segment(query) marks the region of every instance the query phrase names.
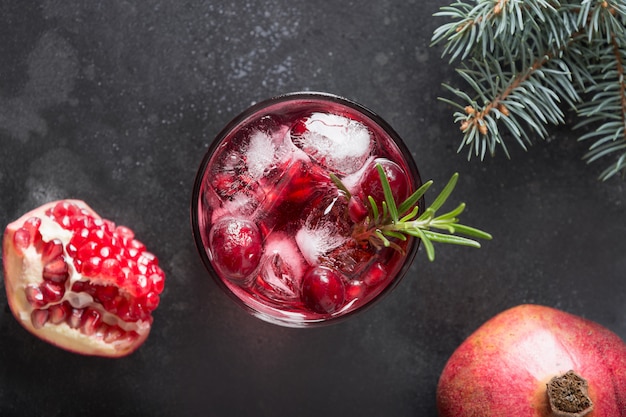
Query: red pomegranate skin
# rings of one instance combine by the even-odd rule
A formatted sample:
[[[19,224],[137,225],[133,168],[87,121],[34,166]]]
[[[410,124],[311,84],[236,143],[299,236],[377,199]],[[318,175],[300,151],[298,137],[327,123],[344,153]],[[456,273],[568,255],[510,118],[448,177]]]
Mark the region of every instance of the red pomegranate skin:
[[[552,417],[556,415],[550,409],[546,385],[553,377],[562,375],[572,370],[588,381],[588,396],[594,402],[594,409],[585,417],[626,417],[626,345],[617,335],[601,325],[574,315],[549,307],[528,304],[518,306],[502,312],[486,322],[463,342],[449,359],[440,377],[437,392],[437,404],[440,417]]]

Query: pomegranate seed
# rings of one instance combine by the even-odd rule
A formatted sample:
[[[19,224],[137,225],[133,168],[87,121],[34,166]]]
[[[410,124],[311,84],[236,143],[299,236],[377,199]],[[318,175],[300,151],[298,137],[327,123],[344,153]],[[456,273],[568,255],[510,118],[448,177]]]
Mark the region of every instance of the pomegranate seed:
[[[136,275],[147,275],[148,271],[148,267],[145,265],[137,264],[137,266],[136,266],[138,274]]]
[[[101,303],[109,302],[113,300],[117,297],[118,293],[118,289],[114,286],[109,286],[104,285],[100,286],[97,286],[94,294],[94,298]]]
[[[100,229],[91,229],[89,233],[88,239],[91,241],[97,242],[101,242],[105,240],[106,234],[104,230]]]
[[[71,228],[71,219],[73,219],[69,216],[63,216],[55,219],[55,221],[64,227],[64,228],[69,229]]]
[[[148,292],[150,293],[146,294],[144,304],[147,309],[151,311],[155,309],[159,305],[160,299],[159,295],[157,293],[153,292]]]
[[[110,326],[107,330],[104,336],[104,341],[108,343],[110,343],[119,340],[124,334],[124,332],[120,327],[116,326]]]
[[[98,248],[97,242],[92,241],[88,241],[81,246],[80,246],[76,254],[75,259],[83,261],[91,257],[96,256]]]
[[[122,239],[119,235],[115,234],[114,233],[111,237],[111,241],[110,243],[111,247],[115,249],[114,253],[119,253],[123,245],[122,240]]]
[[[25,288],[25,293],[27,301],[35,308],[39,308],[45,305],[44,299],[44,295],[39,287],[32,285],[30,285]]]
[[[129,303],[129,308],[128,315],[131,320],[129,321],[146,320],[150,317],[150,314],[141,302],[139,302],[143,299],[135,299]]]
[[[113,314],[118,314],[118,307],[125,302],[125,298],[121,295],[119,295],[119,294],[110,299],[106,298],[105,298],[100,301],[105,309]]]
[[[81,272],[84,276],[90,277],[94,277],[98,275],[101,270],[102,258],[97,256],[93,256],[83,261],[82,265]]]
[[[158,260],[156,256],[150,252],[146,251],[144,251],[136,262],[140,265],[148,266],[151,265],[156,265],[158,264]]]
[[[31,321],[35,329],[39,329],[43,327],[46,323],[48,320],[48,314],[49,316],[48,310],[46,310],[36,309],[32,311],[31,316]]]
[[[134,239],[130,242],[129,247],[136,249],[138,252],[139,253],[144,253],[146,250],[146,246],[141,242],[135,239]]]
[[[118,274],[116,278],[116,284],[121,287],[126,287],[126,283],[129,282],[133,274],[132,273],[132,268],[128,267],[129,266],[125,266],[121,268],[121,274]]]
[[[138,249],[134,248],[127,248],[125,252],[128,257],[132,259],[136,259],[140,253],[140,252]],[[129,260],[130,262],[130,259]]]
[[[102,262],[101,269],[101,274],[106,276],[110,278],[116,279],[121,276],[123,277],[123,272],[119,261],[114,258],[106,259]]]
[[[52,305],[49,309],[49,321],[53,324],[59,324],[65,321],[71,312],[71,308],[68,302],[63,302],[65,303]]]
[[[127,314],[130,321],[135,321],[140,319],[142,311],[142,307],[136,302],[130,302],[129,305]]]
[[[106,259],[107,258],[111,257],[112,251],[111,247],[109,246],[104,246],[100,248],[98,255],[101,257]]]
[[[107,333],[110,326],[104,322],[100,322],[97,328],[94,333],[94,336],[99,339],[103,339],[106,334]]]
[[[89,229],[87,228],[80,228],[74,235],[71,241],[72,244],[78,248],[82,246],[88,239],[89,235]]]
[[[360,280],[352,280],[347,283],[345,290],[346,292],[346,300],[353,300],[361,297],[365,294],[366,286],[364,282]]]
[[[13,238],[14,242],[14,246],[21,251],[29,247],[31,238],[30,234],[27,229],[21,228],[15,232]]]
[[[37,217],[32,217],[28,219],[27,219],[24,224],[23,226],[29,233],[32,238],[35,238],[38,232],[39,232],[39,228],[41,224],[41,219]]]
[[[15,232],[13,240],[15,247],[22,251],[32,244],[38,239],[41,239],[41,235],[39,231],[39,227],[41,223],[41,219],[37,217],[32,217],[27,219],[22,227]]]
[[[112,236],[115,233],[116,227],[115,223],[113,221],[106,219],[102,219],[103,227],[107,234],[108,235]]]
[[[131,242],[134,238],[134,233],[130,228],[123,226],[117,226],[116,231],[119,236]]]
[[[147,294],[150,289],[151,285],[151,283],[145,275],[136,275],[134,280],[135,284],[135,296],[137,297],[141,297]]]
[[[78,329],[81,323],[82,316],[84,312],[84,309],[80,309],[72,308],[71,313],[69,316],[68,320],[68,324],[71,328]]]
[[[44,243],[42,249],[42,263],[46,264],[47,263],[57,258],[63,254],[63,246],[62,242],[58,239],[54,239]]]
[[[66,247],[67,252],[70,258],[75,258],[75,256],[77,252],[77,246],[72,242],[70,242]],[[78,262],[74,262],[75,266],[77,263]]]
[[[99,285],[93,284],[94,283],[88,281],[86,286],[85,287],[84,291],[93,297],[95,297],[99,287]]]
[[[380,263],[375,263],[371,268],[367,275],[365,276],[364,281],[368,286],[376,286],[380,284],[387,279],[387,272],[385,267]]]
[[[162,273],[160,274],[156,273],[149,276],[152,282],[152,287],[155,292],[160,293],[163,292],[165,279],[163,274]]]
[[[68,266],[62,256],[60,256],[55,259],[49,262],[44,266],[42,275],[44,279],[58,283],[62,283],[66,281],[69,275],[69,271]]]
[[[69,202],[63,201],[57,204],[52,208],[47,211],[46,214],[53,217],[53,218],[58,219],[67,216],[69,208],[71,204]]]
[[[116,313],[123,321],[131,321],[130,318],[130,305],[127,299],[122,297],[118,300],[117,304]]]
[[[89,285],[89,283],[85,281],[77,281],[72,284],[71,290],[76,293],[81,292],[86,292],[87,288]]]
[[[96,331],[100,323],[101,319],[101,315],[97,310],[89,308],[85,310],[82,316],[80,327],[82,332],[87,335],[93,335]]]
[[[92,217],[87,215],[79,215],[71,219],[71,229],[75,230],[80,229],[89,229],[93,227],[94,226]]]
[[[65,287],[59,284],[52,282],[48,281],[44,281],[40,286],[40,288],[43,298],[46,303],[54,303],[58,302],[62,299],[65,292]]]
[[[123,341],[126,343],[132,343],[134,340],[138,338],[138,334],[136,332],[132,331],[128,332],[124,332],[119,340]]]

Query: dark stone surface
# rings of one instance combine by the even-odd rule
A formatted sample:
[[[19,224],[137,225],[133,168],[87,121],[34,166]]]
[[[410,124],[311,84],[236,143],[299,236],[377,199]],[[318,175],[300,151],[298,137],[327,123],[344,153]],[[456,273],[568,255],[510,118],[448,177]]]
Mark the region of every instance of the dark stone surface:
[[[355,2],[337,1],[146,1],[5,0],[0,3],[0,221],[4,225],[43,202],[61,198],[83,198],[102,215],[133,227],[140,239],[159,256],[168,280],[149,340],[128,358],[113,360],[76,356],[39,341],[21,328],[8,309],[5,296],[0,297],[0,416],[361,416],[435,416],[435,391],[439,373],[457,345],[486,319],[508,307],[527,302],[545,304],[597,321],[626,339],[626,184],[620,178],[598,183],[601,164],[587,165],[581,158],[586,148],[567,127],[551,129],[549,140],[537,142],[527,153],[512,145],[511,161],[500,154],[483,162],[456,153],[460,137],[449,107],[437,100],[443,82],[459,82],[436,48],[429,48],[431,33],[440,22],[431,16],[443,2],[392,0]],[[495,239],[480,250],[439,247],[435,263],[429,263],[422,250],[401,285],[374,308],[344,323],[320,329],[294,330],[266,324],[247,315],[230,301],[207,276],[196,253],[189,226],[189,200],[195,172],[204,151],[220,128],[249,104],[286,91],[321,90],[350,97],[382,115],[405,138],[425,178],[444,183],[455,170],[462,175],[454,198],[468,203],[464,221],[492,232]]]

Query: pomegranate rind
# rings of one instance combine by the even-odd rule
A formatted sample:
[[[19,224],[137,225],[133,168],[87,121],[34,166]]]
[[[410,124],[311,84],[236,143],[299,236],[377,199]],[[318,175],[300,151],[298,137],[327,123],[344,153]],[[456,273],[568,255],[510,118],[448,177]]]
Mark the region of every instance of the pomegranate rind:
[[[28,283],[33,281],[31,268],[22,250],[14,245],[14,235],[24,224],[27,220],[33,217],[43,218],[46,212],[61,202],[71,203],[86,211],[97,220],[102,218],[82,200],[66,199],[47,203],[25,214],[7,226],[3,236],[3,266],[6,292],[9,306],[12,313],[18,322],[28,331],[39,338],[62,349],[89,356],[122,357],[130,354],[143,344],[149,334],[151,327],[151,323],[147,321],[133,323],[133,333],[112,342],[107,342],[98,334],[87,335],[65,323],[56,324],[46,323],[37,329],[31,319],[32,306],[27,299],[25,290]]]
[[[450,357],[441,374],[437,390],[437,405],[440,417],[467,417],[471,416],[494,417],[545,417],[550,416],[546,385],[552,377],[562,375],[571,370],[587,380],[589,387],[589,396],[595,405],[591,417],[626,417],[626,344],[613,332],[599,324],[559,310],[544,306],[525,304],[506,310],[487,321],[465,340]]]

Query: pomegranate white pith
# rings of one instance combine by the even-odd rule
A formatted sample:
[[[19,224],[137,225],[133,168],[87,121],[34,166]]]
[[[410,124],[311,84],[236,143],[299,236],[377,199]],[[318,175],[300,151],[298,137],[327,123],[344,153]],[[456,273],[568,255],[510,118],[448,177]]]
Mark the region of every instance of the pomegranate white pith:
[[[18,321],[29,331],[44,340],[67,350],[83,354],[113,357],[123,356],[132,352],[145,341],[150,331],[152,320],[151,312],[157,307],[164,282],[164,272],[159,268],[157,258],[138,241],[131,230],[102,218],[80,200],[64,200],[46,204],[26,214],[6,227],[3,240],[3,255],[5,283],[10,308]]]

